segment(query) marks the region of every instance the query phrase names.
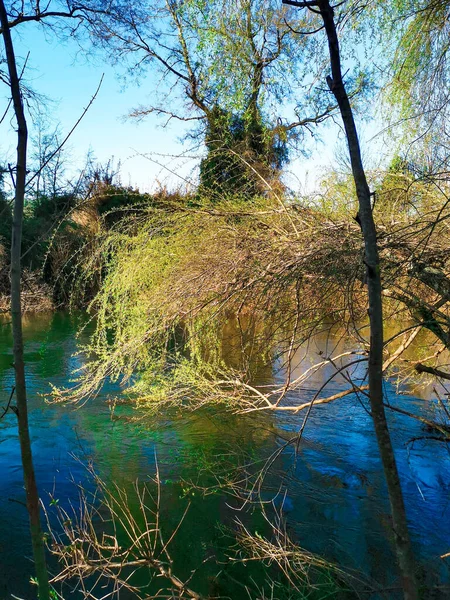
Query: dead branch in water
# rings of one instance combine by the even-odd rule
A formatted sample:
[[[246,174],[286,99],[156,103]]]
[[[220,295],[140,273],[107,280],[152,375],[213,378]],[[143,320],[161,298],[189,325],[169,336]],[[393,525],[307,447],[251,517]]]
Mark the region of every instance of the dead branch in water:
[[[101,584],[101,598],[119,598],[121,590],[131,592],[137,599],[170,598],[202,600],[202,595],[188,587],[193,575],[184,582],[175,574],[169,548],[184,520],[189,509],[188,504],[181,519],[167,540],[161,532],[160,506],[161,502],[161,483],[158,467],[152,482],[156,487],[156,494],[152,495],[148,485],[135,484],[133,499],[117,485],[110,487],[90,470],[97,486],[96,492],[91,496],[81,487],[79,509],[73,508],[70,512],[57,505],[57,515],[58,529],[51,525],[50,515],[46,512],[48,527],[51,535],[50,552],[59,559],[62,568],[50,583],[73,582],[85,599],[96,599]],[[133,574],[140,569],[146,569],[150,579],[159,578],[168,582],[150,597],[144,588],[133,583]],[[137,499],[137,511],[130,508]],[[103,587],[106,582],[108,591]]]

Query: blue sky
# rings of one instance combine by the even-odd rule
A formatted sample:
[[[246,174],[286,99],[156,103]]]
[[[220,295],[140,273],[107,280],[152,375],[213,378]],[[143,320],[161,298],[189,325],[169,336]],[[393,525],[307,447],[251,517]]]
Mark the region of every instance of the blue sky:
[[[69,173],[80,167],[87,152],[91,150],[99,162],[104,163],[112,157],[122,165],[121,172],[122,183],[148,191],[165,182],[170,186],[182,185],[190,178],[195,161],[169,158],[185,152],[190,156],[188,143],[182,145],[181,140],[185,131],[182,123],[176,122],[166,128],[162,128],[163,120],[152,115],[139,122],[125,117],[134,106],[147,103],[158,83],[150,72],[139,84],[125,81],[124,71],[110,65],[100,55],[87,60],[74,41],[62,42],[36,24],[27,24],[13,30],[16,54],[23,59],[30,52],[26,76],[27,83],[37,92],[47,97],[44,110],[55,127],[59,123],[62,134],[66,134],[74,125],[93,95],[104,72],[104,79],[97,98],[72,136],[67,146],[70,157]],[[336,149],[344,144],[339,138],[339,128],[322,126],[322,141],[316,145],[311,139],[312,158],[300,157],[289,165],[287,179],[292,188],[311,192],[322,172],[333,164]],[[0,126],[0,150],[3,160],[14,160],[15,140],[9,117]],[[382,151],[382,144],[380,139],[378,144],[372,145],[370,163],[376,163]],[[362,127],[363,138],[372,138],[379,126],[377,121],[369,126]],[[141,155],[149,155],[150,160]]]
[[[68,145],[72,166],[80,166],[87,151],[92,150],[98,161],[104,163],[114,155],[115,162],[122,161],[122,183],[136,185],[142,188],[150,188],[156,178],[164,179],[170,173],[142,157],[137,153],[180,154],[180,137],[184,134],[181,125],[163,129],[158,118],[151,116],[140,122],[124,118],[131,109],[138,104],[144,104],[152,91],[152,79],[150,75],[140,86],[130,84],[124,87],[124,73],[96,57],[89,61],[80,53],[78,45],[73,40],[63,44],[53,36],[45,35],[41,27],[33,24],[28,24],[13,30],[16,56],[23,59],[30,52],[26,74],[26,83],[35,91],[46,96],[50,100],[44,102],[43,112],[47,114],[54,127],[59,123],[62,134],[69,132],[82,113],[98,86],[103,72],[104,78],[97,98],[70,139]],[[0,152],[9,160],[14,160],[15,138],[11,129],[11,118],[4,120],[0,127]],[[165,163],[170,161],[161,156],[154,159]],[[6,104],[2,101],[2,113]],[[2,96],[7,95],[6,87]],[[171,180],[177,179],[171,174]]]

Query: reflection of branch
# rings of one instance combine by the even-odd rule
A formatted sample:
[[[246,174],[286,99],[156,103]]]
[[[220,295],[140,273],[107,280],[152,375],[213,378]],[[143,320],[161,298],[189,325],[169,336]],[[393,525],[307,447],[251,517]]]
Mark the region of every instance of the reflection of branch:
[[[430,420],[405,410],[398,407],[395,407],[389,404],[384,404],[385,408],[389,409],[405,416],[411,417],[421,422],[428,427],[434,430],[438,430],[447,435],[450,431],[450,426],[433,421]]]
[[[3,408],[3,412],[0,416],[0,420],[1,419],[5,416],[8,411],[10,407],[11,403],[15,390],[15,386],[13,386],[8,402],[5,408]]]

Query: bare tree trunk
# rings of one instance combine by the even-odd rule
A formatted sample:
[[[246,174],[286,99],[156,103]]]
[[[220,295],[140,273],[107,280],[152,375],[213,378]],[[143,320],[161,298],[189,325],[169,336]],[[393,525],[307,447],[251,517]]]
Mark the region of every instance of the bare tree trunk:
[[[368,290],[370,329],[370,347],[368,373],[369,377],[369,392],[372,416],[386,481],[391,508],[397,557],[401,574],[405,600],[418,600],[418,590],[415,575],[415,563],[410,540],[401,485],[383,404],[383,318],[380,267],[376,228],[372,213],[371,196],[362,161],[358,136],[352,110],[342,77],[340,51],[334,16],[334,11],[328,0],[315,0],[303,2],[287,1],[286,4],[309,8],[320,12],[327,35],[332,76],[327,78],[327,82],[338,104],[345,129],[352,169],[359,206],[358,214],[364,240]]]
[[[45,554],[45,549],[41,526],[39,497],[35,478],[29,429],[23,350],[21,298],[21,242],[26,175],[27,141],[28,136],[26,119],[24,111],[13,45],[8,24],[8,18],[3,0],[0,0],[0,19],[8,67],[10,86],[17,123],[18,132],[15,197],[11,249],[11,308],[13,339],[13,350],[15,374],[16,411],[18,419],[18,425],[27,507],[30,521],[31,537],[39,595],[40,600],[49,600],[50,592]]]

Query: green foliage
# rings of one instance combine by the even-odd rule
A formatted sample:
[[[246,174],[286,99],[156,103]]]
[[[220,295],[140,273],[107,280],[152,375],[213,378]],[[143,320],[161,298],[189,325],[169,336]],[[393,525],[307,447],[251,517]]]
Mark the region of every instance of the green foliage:
[[[417,117],[415,122],[408,120],[406,126],[414,129],[418,123],[425,121],[429,125],[440,119],[440,115],[447,113],[449,77],[449,46],[448,42],[450,30],[448,16],[450,5],[448,0],[397,0],[390,3],[384,14],[384,32],[386,40],[385,46],[390,62],[391,81],[387,88],[387,97],[390,103],[398,107],[402,118]]]
[[[96,256],[96,243],[99,232],[112,228],[127,213],[138,210],[149,201],[148,197],[132,189],[113,184],[107,167],[104,173],[98,168],[92,179],[87,184],[76,191],[50,195],[39,194],[28,199],[25,208],[22,243],[24,268],[40,277],[41,282],[51,286],[56,305],[73,306],[84,305],[91,300],[98,287],[98,277],[81,279],[80,261],[90,261],[91,257]],[[0,226],[0,246],[3,258],[0,258],[7,265],[7,249],[10,243],[12,215],[7,200],[0,196],[0,208],[4,213]]]
[[[24,267],[34,270],[38,270],[44,266],[45,260],[54,235],[57,230],[64,229],[68,222],[69,216],[76,204],[77,200],[75,195],[69,193],[55,196],[39,196],[27,202],[25,210],[25,215],[23,227],[23,238],[22,245],[24,257],[23,261]]]
[[[390,222],[403,223],[408,224],[412,229],[414,222],[419,223],[423,215],[431,215],[441,204],[443,199],[441,192],[435,185],[432,179],[428,179],[426,166],[412,160],[407,160],[399,156],[395,156],[386,172],[382,174],[377,183],[377,203],[376,207],[380,222],[386,225]]]
[[[216,106],[208,113],[205,143],[208,154],[200,163],[200,190],[217,198],[230,194],[239,194],[250,197],[267,190],[275,178],[279,176],[281,169],[288,159],[287,137],[284,131],[271,131],[269,127],[263,123],[261,115],[258,110],[252,112],[248,111],[242,116],[233,115]]]
[[[314,204],[318,210],[325,214],[330,218],[353,219],[357,212],[357,205],[355,185],[351,173],[342,173],[335,170],[331,170],[323,176],[321,183],[321,191],[314,198]]]
[[[273,108],[277,104],[285,104],[294,99],[294,93],[301,57],[305,55],[308,44],[308,39],[299,39],[288,26],[299,27],[305,24],[305,17],[298,11],[284,7],[274,0],[240,0],[231,3],[221,0],[206,3],[196,0],[179,6],[186,32],[193,32],[189,39],[195,40],[196,45],[191,54],[207,76],[199,80],[204,87],[203,94],[211,107],[220,106],[225,112],[242,116],[247,112],[255,92],[265,109]],[[255,66],[259,59],[263,68],[264,79],[259,89],[259,73]],[[282,71],[285,77],[280,77]]]
[[[91,306],[96,322],[96,331],[86,352],[92,358],[73,396],[94,394],[106,376],[115,380],[133,380],[135,394],[153,410],[165,406],[196,407],[208,402],[224,404],[233,409],[245,405],[251,394],[247,384],[262,376],[270,379],[273,358],[291,345],[293,329],[296,344],[307,338],[312,330],[341,309],[341,290],[349,285],[346,274],[339,275],[335,265],[343,255],[352,260],[355,254],[352,244],[330,236],[330,226],[324,214],[298,206],[288,206],[267,197],[234,197],[220,203],[197,200],[196,206],[188,207],[187,197],[157,197],[139,213],[124,219],[100,238],[97,251],[84,266],[82,279],[93,277],[101,264],[101,287]],[[326,278],[322,287],[313,284],[313,275]]]
[[[140,208],[144,205],[149,202],[149,197],[140,193],[132,188],[109,184],[105,186],[102,190],[97,190],[96,195],[96,205],[99,216],[102,218],[104,226],[108,229],[112,227],[129,212]]]
[[[366,314],[363,253],[359,226],[356,221],[355,193],[352,181],[346,174],[331,173],[323,182],[322,193],[304,203],[267,196],[230,196],[226,199],[161,194],[143,199],[110,228],[101,228],[76,269],[82,285],[95,280],[100,288],[90,306],[97,327],[85,354],[89,359],[78,385],[70,392],[74,400],[96,393],[106,378],[132,383],[131,393],[140,405],[155,412],[171,408],[182,410],[213,404],[233,410],[250,410],[265,400],[255,389],[256,382],[271,382],[274,359],[285,360],[290,348],[297,348],[325,323],[355,323]],[[431,181],[414,176],[421,167],[396,158],[387,172],[371,174],[374,209],[380,232],[380,252],[383,268],[383,287],[394,301],[389,306],[398,311],[397,299],[420,316],[417,302],[429,303],[430,290],[419,271],[410,271],[417,254],[430,265],[447,273],[445,234],[446,197]],[[426,236],[421,230],[428,228],[437,214],[441,220]],[[394,236],[399,227],[403,234],[400,240]]]

